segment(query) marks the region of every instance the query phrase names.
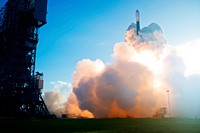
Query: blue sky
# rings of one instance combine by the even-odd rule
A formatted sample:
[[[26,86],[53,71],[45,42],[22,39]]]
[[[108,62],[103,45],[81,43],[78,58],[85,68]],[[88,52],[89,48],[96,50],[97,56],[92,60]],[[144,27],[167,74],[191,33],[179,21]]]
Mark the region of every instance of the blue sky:
[[[47,24],[39,29],[39,43],[37,49],[37,53],[36,70],[44,73],[45,86],[44,91],[52,88],[50,82],[61,81],[72,82],[72,75],[77,62],[85,58],[89,58],[93,60],[97,59],[97,58],[102,60],[106,63],[108,63],[112,60],[111,55],[115,42],[122,42],[124,39],[124,33],[131,22],[135,22],[135,10],[140,10],[140,19],[141,27],[146,26],[153,22],[159,24],[162,28],[169,44],[173,45],[177,45],[182,43],[200,38],[200,0],[59,0],[59,3],[55,0],[48,0],[48,5]],[[2,4],[6,1],[5,0],[1,0]]]

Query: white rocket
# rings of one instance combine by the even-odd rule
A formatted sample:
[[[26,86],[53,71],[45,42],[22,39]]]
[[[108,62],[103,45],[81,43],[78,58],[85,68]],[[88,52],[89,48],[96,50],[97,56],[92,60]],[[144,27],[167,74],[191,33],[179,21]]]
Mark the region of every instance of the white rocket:
[[[137,35],[139,35],[140,27],[140,17],[139,10],[136,10],[135,17],[136,15],[136,31]]]

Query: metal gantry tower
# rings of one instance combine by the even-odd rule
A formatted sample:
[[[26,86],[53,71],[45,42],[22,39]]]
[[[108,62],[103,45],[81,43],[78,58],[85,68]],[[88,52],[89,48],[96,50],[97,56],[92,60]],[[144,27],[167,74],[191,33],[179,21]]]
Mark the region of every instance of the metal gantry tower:
[[[36,50],[38,42],[38,29],[46,23],[47,0],[8,0],[6,4],[0,14],[0,116],[27,116],[44,117],[49,116],[49,112],[42,98],[41,93],[42,86],[43,82],[42,78],[43,74],[35,71]]]

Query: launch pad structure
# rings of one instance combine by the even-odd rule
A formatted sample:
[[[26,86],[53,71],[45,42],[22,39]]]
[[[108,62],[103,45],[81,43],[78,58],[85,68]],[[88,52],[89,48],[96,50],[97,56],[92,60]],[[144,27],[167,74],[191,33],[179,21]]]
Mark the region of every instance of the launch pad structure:
[[[36,50],[38,42],[38,29],[46,24],[47,4],[47,0],[8,0],[3,8],[0,13],[0,117],[50,117],[50,114],[44,102],[42,97],[43,79],[42,80],[43,74],[35,71],[36,54]]]

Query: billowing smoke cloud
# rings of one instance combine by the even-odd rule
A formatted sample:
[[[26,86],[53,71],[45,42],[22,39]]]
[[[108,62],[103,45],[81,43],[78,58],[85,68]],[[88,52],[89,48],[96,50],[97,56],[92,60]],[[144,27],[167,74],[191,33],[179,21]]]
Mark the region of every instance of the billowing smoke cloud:
[[[58,82],[52,82],[50,83],[54,86],[53,87],[50,91],[45,92],[44,96],[44,102],[46,103],[47,107],[51,113],[57,116],[57,117],[61,117],[62,114],[68,113],[68,110],[66,109],[66,104],[68,105],[67,107],[68,109],[69,107],[69,111],[72,112],[71,114],[75,116],[90,117],[94,117],[89,111],[85,110],[85,111],[80,109],[78,106],[78,102],[75,95],[72,92],[72,87],[71,83],[69,83],[61,81],[56,81]],[[68,98],[69,96],[70,94],[70,98]],[[68,104],[67,103],[68,101]]]
[[[125,37],[125,42],[115,44],[114,48],[114,52],[112,55],[115,60],[112,64],[106,65],[101,60],[92,61],[88,59],[85,59],[77,63],[77,69],[74,74],[73,79],[73,93],[69,98],[75,97],[77,101],[76,103],[80,110],[87,110],[92,113],[94,117],[149,117],[153,116],[156,110],[164,106],[168,106],[167,91],[168,89],[172,93],[171,98],[172,101],[177,100],[175,95],[182,95],[179,90],[179,84],[181,85],[184,83],[179,83],[176,79],[182,80],[184,78],[185,68],[183,60],[177,55],[177,51],[173,47],[167,46],[161,27],[154,23],[141,29],[139,37],[136,34],[136,27],[133,22],[128,28]],[[174,110],[175,113],[180,111],[175,101],[172,105],[175,105]],[[70,110],[69,106],[70,102],[69,100],[67,104],[67,109]]]
[[[175,53],[179,58],[174,58],[173,56],[169,57],[167,61],[167,65],[172,67],[171,70],[165,71],[168,72],[168,78],[166,75],[166,79],[172,87],[171,88],[173,92],[174,101],[172,101],[172,108],[174,112],[173,112],[175,116],[186,117],[193,117],[197,116],[200,117],[200,99],[199,101],[200,93],[200,88],[199,84],[200,80],[200,65],[197,58],[200,56],[199,54],[200,44],[200,40],[194,40],[196,41],[189,42],[185,44],[172,47],[174,49]]]
[[[136,27],[133,22],[128,28],[125,37],[125,41],[120,43],[115,44],[112,56],[115,60],[111,63],[106,65],[99,59],[92,61],[89,59],[84,59],[78,62],[77,65],[76,70],[73,75],[73,81],[72,86],[73,90],[68,99],[65,110],[69,113],[89,117],[103,118],[124,117],[152,117],[158,109],[169,106],[168,102],[167,91],[168,89],[170,96],[171,111],[172,116],[180,117],[193,117],[200,114],[200,101],[198,97],[200,97],[200,89],[198,84],[200,80],[200,64],[197,66],[197,59],[194,58],[198,52],[197,48],[199,48],[200,41],[198,40],[189,44],[174,46],[167,45],[167,43],[162,30],[159,25],[153,23],[148,26],[143,28],[138,36],[136,34]],[[191,49],[192,45],[196,48]]]
[[[44,96],[44,100],[47,106],[47,107],[51,113],[55,114],[58,117],[60,117],[62,113],[66,112],[65,108],[67,100],[67,99],[71,93],[72,91],[72,85],[69,83],[67,83],[62,81],[58,81],[56,82],[52,82],[50,83],[54,86],[53,87],[50,91],[45,92]]]

